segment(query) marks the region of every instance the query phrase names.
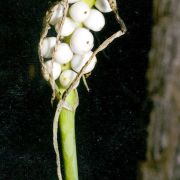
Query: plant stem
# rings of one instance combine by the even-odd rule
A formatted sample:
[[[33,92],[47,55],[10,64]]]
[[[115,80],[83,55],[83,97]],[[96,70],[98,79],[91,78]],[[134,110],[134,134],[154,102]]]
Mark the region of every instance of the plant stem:
[[[76,149],[75,130],[75,110],[72,111],[65,108],[63,108],[60,115],[60,119],[59,121],[62,146],[63,159],[64,163],[65,177],[66,180],[78,180],[78,176],[77,159]],[[76,90],[72,90],[70,94],[68,96],[66,100],[66,101],[71,107],[76,106],[77,102],[77,94]]]

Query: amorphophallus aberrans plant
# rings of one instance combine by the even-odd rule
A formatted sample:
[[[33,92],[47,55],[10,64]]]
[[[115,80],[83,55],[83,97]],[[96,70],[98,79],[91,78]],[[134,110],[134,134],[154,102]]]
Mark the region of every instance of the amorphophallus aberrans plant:
[[[118,12],[116,0],[61,0],[54,5],[48,10],[44,19],[43,28],[39,44],[39,56],[42,67],[42,73],[44,77],[49,83],[53,91],[52,100],[56,99],[57,97],[58,101],[53,123],[53,144],[56,155],[57,173],[59,180],[62,180],[61,167],[57,136],[59,126],[61,140],[62,154],[64,165],[65,180],[78,180],[78,172],[76,148],[75,133],[75,115],[76,109],[79,103],[77,90],[81,77],[85,85],[88,88],[86,81],[86,74],[91,72],[95,67],[97,60],[96,55],[103,50],[113,41],[117,38],[125,34],[126,30],[126,27]],[[91,31],[100,32],[106,25],[103,13],[108,13],[112,11],[115,15],[115,18],[120,26],[120,30],[116,32],[108,38],[96,49],[94,49],[94,37]],[[49,37],[49,31],[53,31],[57,33],[55,37]]]

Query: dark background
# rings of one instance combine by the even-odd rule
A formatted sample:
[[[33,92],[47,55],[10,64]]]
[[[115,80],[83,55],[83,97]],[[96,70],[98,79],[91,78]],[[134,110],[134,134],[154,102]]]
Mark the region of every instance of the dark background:
[[[79,180],[135,180],[137,176],[139,162],[143,160],[145,156],[145,139],[147,135],[146,128],[148,122],[149,106],[147,95],[147,85],[145,76],[148,60],[148,52],[150,47],[151,21],[151,0],[130,1],[124,0],[118,0],[120,12],[128,28],[128,33],[123,37],[117,40],[106,50],[98,56],[98,64],[92,75],[88,80],[91,92],[87,93],[83,85],[79,88],[80,100],[80,105],[77,112],[76,121],[76,128],[79,174]],[[38,58],[37,50],[42,24],[42,19],[46,11],[53,1],[41,0],[5,0],[0,2],[0,114],[0,180],[56,180],[56,171],[55,156],[52,144],[52,125],[54,110],[51,106],[50,102],[51,96],[51,89],[41,76],[40,65]],[[109,36],[114,31],[119,29],[111,14],[107,14],[107,28],[96,35],[97,43]]]

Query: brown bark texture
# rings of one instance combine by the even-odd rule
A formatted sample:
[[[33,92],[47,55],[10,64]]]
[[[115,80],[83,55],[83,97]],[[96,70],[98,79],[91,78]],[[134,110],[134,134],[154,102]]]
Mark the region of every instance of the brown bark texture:
[[[152,45],[150,53],[149,69],[148,70],[147,76],[149,84],[148,88],[150,97],[153,103],[153,107],[150,116],[150,123],[148,128],[147,151],[146,162],[141,165],[141,180],[180,180],[180,0],[154,0],[153,5],[153,15],[154,23],[152,35]]]

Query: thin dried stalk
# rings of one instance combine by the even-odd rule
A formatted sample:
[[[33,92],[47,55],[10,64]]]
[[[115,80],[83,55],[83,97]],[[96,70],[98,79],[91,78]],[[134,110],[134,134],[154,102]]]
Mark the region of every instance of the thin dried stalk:
[[[44,59],[41,54],[41,48],[43,40],[47,37],[48,32],[50,28],[49,22],[51,18],[54,11],[53,9],[57,4],[62,5],[63,5],[64,9],[63,17],[60,19],[59,26],[59,31],[56,38],[56,44],[52,54],[52,64],[54,61],[54,55],[58,45],[60,42],[62,26],[63,26],[65,18],[67,14],[68,10],[68,0],[62,0],[62,1],[57,3],[52,7],[50,9],[46,14],[46,15],[43,22],[43,29],[41,35],[38,52],[39,53],[39,57],[42,67],[42,72],[46,74],[47,70],[44,63]],[[57,172],[58,178],[60,180],[62,180],[61,166],[60,161],[60,155],[58,145],[57,135],[58,129],[58,119],[54,119],[53,124],[53,144],[56,155]],[[57,86],[54,79],[52,77],[52,70],[50,74],[50,84],[52,88],[53,92],[52,97],[52,103],[55,98],[56,92],[56,88]]]
[[[83,76],[86,68],[91,62],[96,55],[103,50],[117,38],[125,34],[127,29],[124,23],[124,22],[119,15],[116,0],[108,0],[112,9],[115,14],[116,19],[118,23],[120,26],[120,30],[115,33],[104,41],[94,52],[78,74],[75,79],[71,84],[67,90],[62,94],[62,98],[58,102],[54,118],[53,125],[53,142],[54,148],[56,155],[57,170],[58,180],[62,180],[61,168],[60,163],[60,158],[58,146],[58,142],[57,138],[58,128],[59,116],[63,107],[65,103],[66,98],[72,90],[74,86]],[[53,6],[47,14],[44,21],[43,29],[39,45],[39,58],[42,65],[42,71],[45,71],[44,60],[42,56],[40,51],[42,42],[43,40],[47,35],[48,31],[50,28],[49,21],[52,15],[53,11],[52,12]],[[64,13],[62,18],[59,23],[60,30],[57,35],[57,40],[55,48],[54,48],[52,61],[54,61],[54,54],[56,50],[57,46],[60,42],[61,34],[61,30],[64,23],[64,20],[67,14],[68,8],[69,8],[68,4],[68,0],[63,0],[57,4],[61,3],[64,7]],[[56,86],[55,82],[52,77],[52,72],[50,75],[50,83],[53,91],[53,95],[52,99],[54,99],[56,94]]]
[[[90,89],[86,80],[86,79],[85,75],[82,76],[83,82],[85,87],[88,92],[90,91]]]

